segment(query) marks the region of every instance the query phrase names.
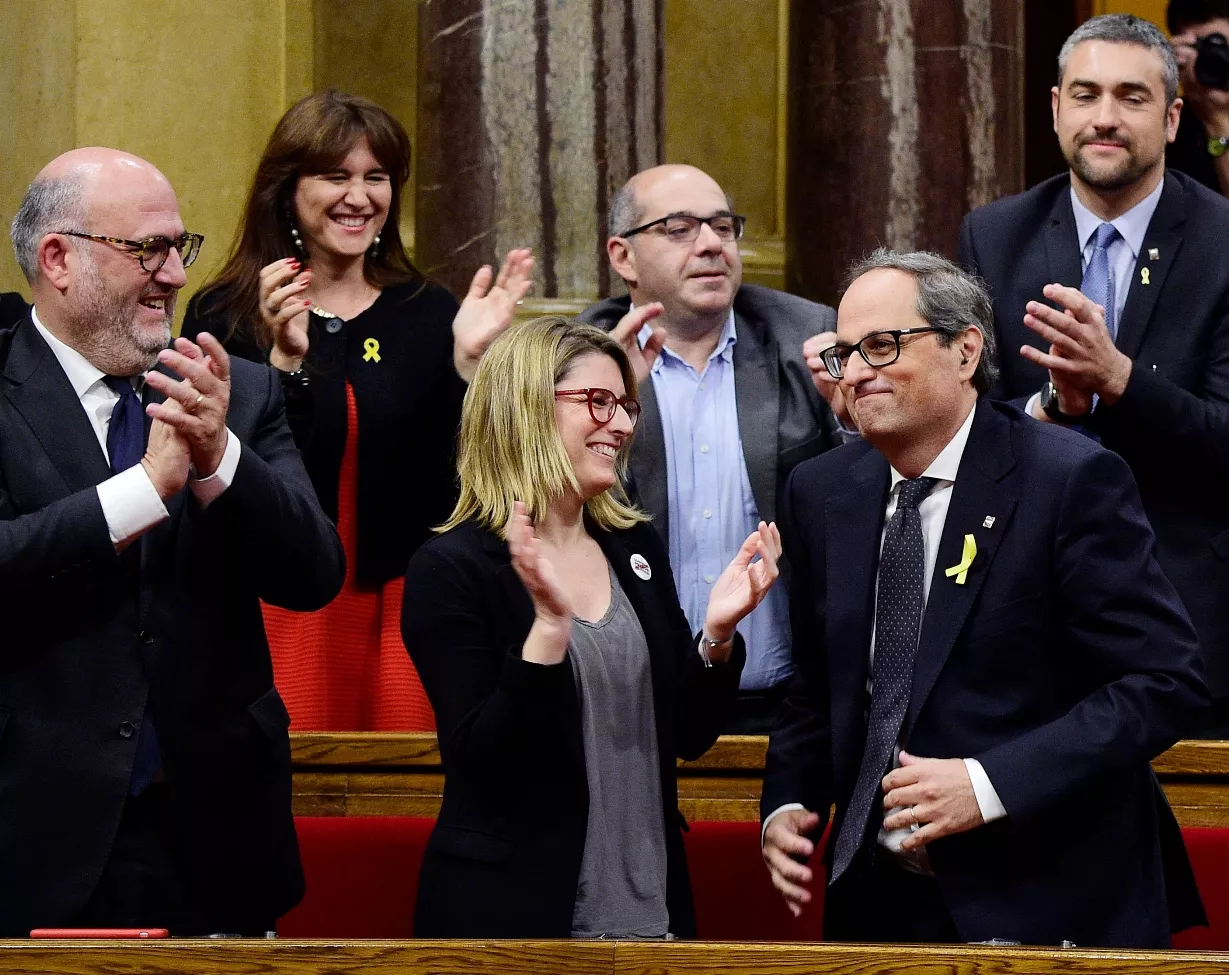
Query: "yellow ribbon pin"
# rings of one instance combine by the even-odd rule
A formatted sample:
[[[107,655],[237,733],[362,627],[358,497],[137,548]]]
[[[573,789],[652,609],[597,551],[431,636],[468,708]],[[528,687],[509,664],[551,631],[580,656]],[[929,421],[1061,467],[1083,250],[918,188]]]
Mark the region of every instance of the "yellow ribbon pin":
[[[379,341],[373,338],[368,338],[363,341],[364,349],[363,362],[372,361],[377,363],[381,361],[381,357],[379,353]]]
[[[1150,285],[1150,268],[1145,267],[1141,269],[1141,273],[1140,277],[1142,285]]]
[[[945,570],[945,576],[950,577],[955,576],[955,584],[962,585],[966,583],[968,570],[971,566],[977,554],[977,547],[973,534],[965,534],[964,539],[963,555],[960,563]]]

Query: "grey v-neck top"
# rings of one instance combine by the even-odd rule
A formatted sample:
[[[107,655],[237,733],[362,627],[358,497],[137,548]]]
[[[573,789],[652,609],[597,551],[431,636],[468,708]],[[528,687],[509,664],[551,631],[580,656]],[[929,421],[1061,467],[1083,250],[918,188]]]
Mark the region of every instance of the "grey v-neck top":
[[[661,938],[667,935],[669,919],[666,898],[666,850],[649,651],[642,627],[615,574],[611,571],[612,604],[601,620],[592,623],[575,619],[569,652],[579,696],[589,798],[587,831],[572,924],[574,938]]]

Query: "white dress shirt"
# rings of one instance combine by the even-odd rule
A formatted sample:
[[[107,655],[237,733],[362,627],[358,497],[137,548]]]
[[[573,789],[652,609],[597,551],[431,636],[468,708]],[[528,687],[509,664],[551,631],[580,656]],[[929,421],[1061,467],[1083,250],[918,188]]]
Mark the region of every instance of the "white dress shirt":
[[[128,542],[170,516],[143,466],[138,464],[101,482],[96,489],[112,543],[118,546]],[[108,463],[107,436],[111,415],[119,395],[103,381],[106,375],[77,351],[53,335],[40,320],[36,309],[31,309],[33,323],[54,354],[83,408]],[[241,443],[228,428],[226,446],[222,460],[214,474],[206,478],[190,478],[188,485],[203,508],[215,499],[232,483],[241,451]],[[134,378],[138,391],[144,383],[144,376]]]
[[[930,494],[920,502],[919,511],[924,544],[923,614],[927,602],[936,565],[938,551],[958,470],[971,429],[975,412],[974,408],[947,446],[938,454],[922,475],[938,480]],[[980,762],[971,758],[964,758],[965,764],[983,820],[988,823],[1006,816],[1006,810]],[[881,827],[878,833],[878,843],[908,861],[907,868],[922,872],[930,872],[925,851],[902,852],[899,845],[911,833],[908,828],[889,831]],[[883,529],[896,510],[899,494],[899,485],[906,477],[890,467],[891,484]],[[800,803],[788,803],[775,810],[766,818],[761,838],[769,823],[781,811],[804,808]],[[875,627],[873,623],[869,653],[872,675],[873,666]],[[899,767],[899,746],[894,750],[892,768]]]

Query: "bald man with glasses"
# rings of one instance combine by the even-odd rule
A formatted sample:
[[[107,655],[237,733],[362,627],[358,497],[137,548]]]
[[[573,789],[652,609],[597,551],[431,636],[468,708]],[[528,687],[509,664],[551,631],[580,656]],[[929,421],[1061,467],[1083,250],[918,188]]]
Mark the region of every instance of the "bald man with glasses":
[[[263,935],[303,894],[303,880],[290,806],[289,716],[274,686],[259,601],[305,611],[323,606],[339,591],[345,571],[340,541],[316,499],[286,424],[280,384],[269,368],[230,358],[215,337],[170,341],[175,303],[203,239],[184,230],[173,188],[150,162],[113,149],[73,149],[47,165],[27,190],[10,231],[17,259],[30,284],[34,304],[14,327],[0,331],[0,617],[5,624],[0,669],[0,936],[26,936],[34,927],[167,928],[176,935]]]
[[[761,286],[743,284],[739,242],[746,224],[715,180],[694,166],[663,165],[636,174],[611,200],[607,252],[611,267],[626,284],[629,295],[604,301],[584,311],[581,319],[613,330],[630,309],[658,305],[656,318],[641,327],[635,315],[618,332],[633,356],[646,345],[662,349],[641,388],[643,413],[630,459],[632,491],[653,518],[667,548],[682,605],[692,627],[699,628],[713,582],[760,519],[773,521],[784,480],[794,465],[841,442],[839,428],[802,351],[806,340],[835,329],[834,309]],[[786,589],[780,584],[739,626],[749,654],[729,732],[767,733],[792,672]]]

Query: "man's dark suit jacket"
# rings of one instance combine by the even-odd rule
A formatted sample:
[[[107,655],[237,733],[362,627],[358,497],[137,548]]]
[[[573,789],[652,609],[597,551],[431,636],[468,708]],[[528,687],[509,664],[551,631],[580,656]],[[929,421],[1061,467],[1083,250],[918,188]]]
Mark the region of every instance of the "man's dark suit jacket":
[[[27,316],[29,310],[29,306],[20,294],[15,293],[0,293],[0,328],[6,328],[14,325]]]
[[[549,667],[523,661],[519,655],[534,618],[531,600],[510,563],[507,544],[471,521],[426,543],[412,558],[407,576],[401,632],[434,708],[446,778],[442,806],[420,870],[414,934],[429,937],[569,937],[586,836],[589,800],[579,704],[571,662]],[[649,647],[667,855],[667,900],[672,934],[695,936],[694,911],[681,831],[685,824],[677,806],[676,757],[696,759],[716,741],[732,703],[746,655],[738,637],[729,662],[704,668],[680,607],[666,552],[648,524],[606,533],[590,523],[589,532],[597,540],[636,613]],[[648,561],[652,577],[644,581],[630,569],[633,554]]]
[[[1170,171],[1146,235],[1121,319],[1117,344],[1136,363],[1124,395],[1114,406],[1099,405],[1086,425],[1129,464],[1158,539],[1158,561],[1184,601],[1199,635],[1214,699],[1229,699],[1229,513],[1224,497],[1229,478],[1229,261],[1222,259],[1229,236],[1229,201],[1181,173]],[[1028,300],[1042,300],[1042,286],[1053,281],[1078,288],[1082,279],[1081,258],[1071,203],[1069,177],[1063,174],[1019,195],[988,204],[966,216],[960,234],[959,261],[985,279],[995,300],[996,328],[1001,351],[1002,380],[994,395],[1012,399],[1034,394],[1047,378],[1045,371],[1019,356],[1019,346],[1045,344],[1022,321]],[[1148,284],[1142,283],[1141,269],[1148,268]]]
[[[816,389],[801,349],[804,341],[815,334],[836,329],[836,316],[833,308],[764,287],[744,284],[736,294],[733,308],[737,338],[733,358],[739,428],[749,481],[762,520],[775,521],[780,493],[791,470],[798,463],[840,443],[835,418]],[[668,547],[668,505],[666,448],[660,414],[651,382],[645,382],[640,389],[642,413],[630,459],[631,488],[641,506],[653,516],[653,522]],[[630,297],[608,299],[585,310],[579,319],[610,330],[630,308]]]
[[[156,726],[174,813],[173,831],[189,896],[218,931],[248,930],[272,921],[302,897],[303,881],[290,807],[289,718],[274,685],[258,597],[292,609],[315,610],[337,594],[345,572],[340,542],[316,501],[285,422],[279,385],[269,369],[233,359],[228,426],[243,444],[232,485],[204,510],[187,488],[165,502],[171,517],[116,556],[95,487],[112,474],[85,412],[51,349],[28,319],[0,337],[0,614],[5,630],[5,650],[0,655],[0,888],[0,932],[23,937],[33,926],[64,926],[82,908],[101,874],[124,807],[143,715],[149,710]]]
[[[1150,769],[1149,760],[1177,740],[1207,698],[1195,635],[1184,610],[1154,558],[1154,540],[1129,471],[1119,457],[1075,432],[1038,423],[1012,406],[980,401],[946,516],[919,642],[902,746],[919,757],[979,759],[1006,809],[1007,818],[931,843],[927,849],[942,896],[963,940],[1000,938],[1040,944],[1164,946],[1172,930],[1205,921],[1175,820]],[[769,744],[761,814],[797,801],[823,815],[835,801],[835,839],[856,780],[866,738],[867,686],[879,549],[890,482],[889,463],[870,444],[857,442],[799,466],[786,488],[783,536],[796,573],[791,598],[797,681]],[[961,561],[964,536],[972,534],[978,550],[963,586],[943,572]],[[827,918],[839,907],[841,880],[828,890]]]

